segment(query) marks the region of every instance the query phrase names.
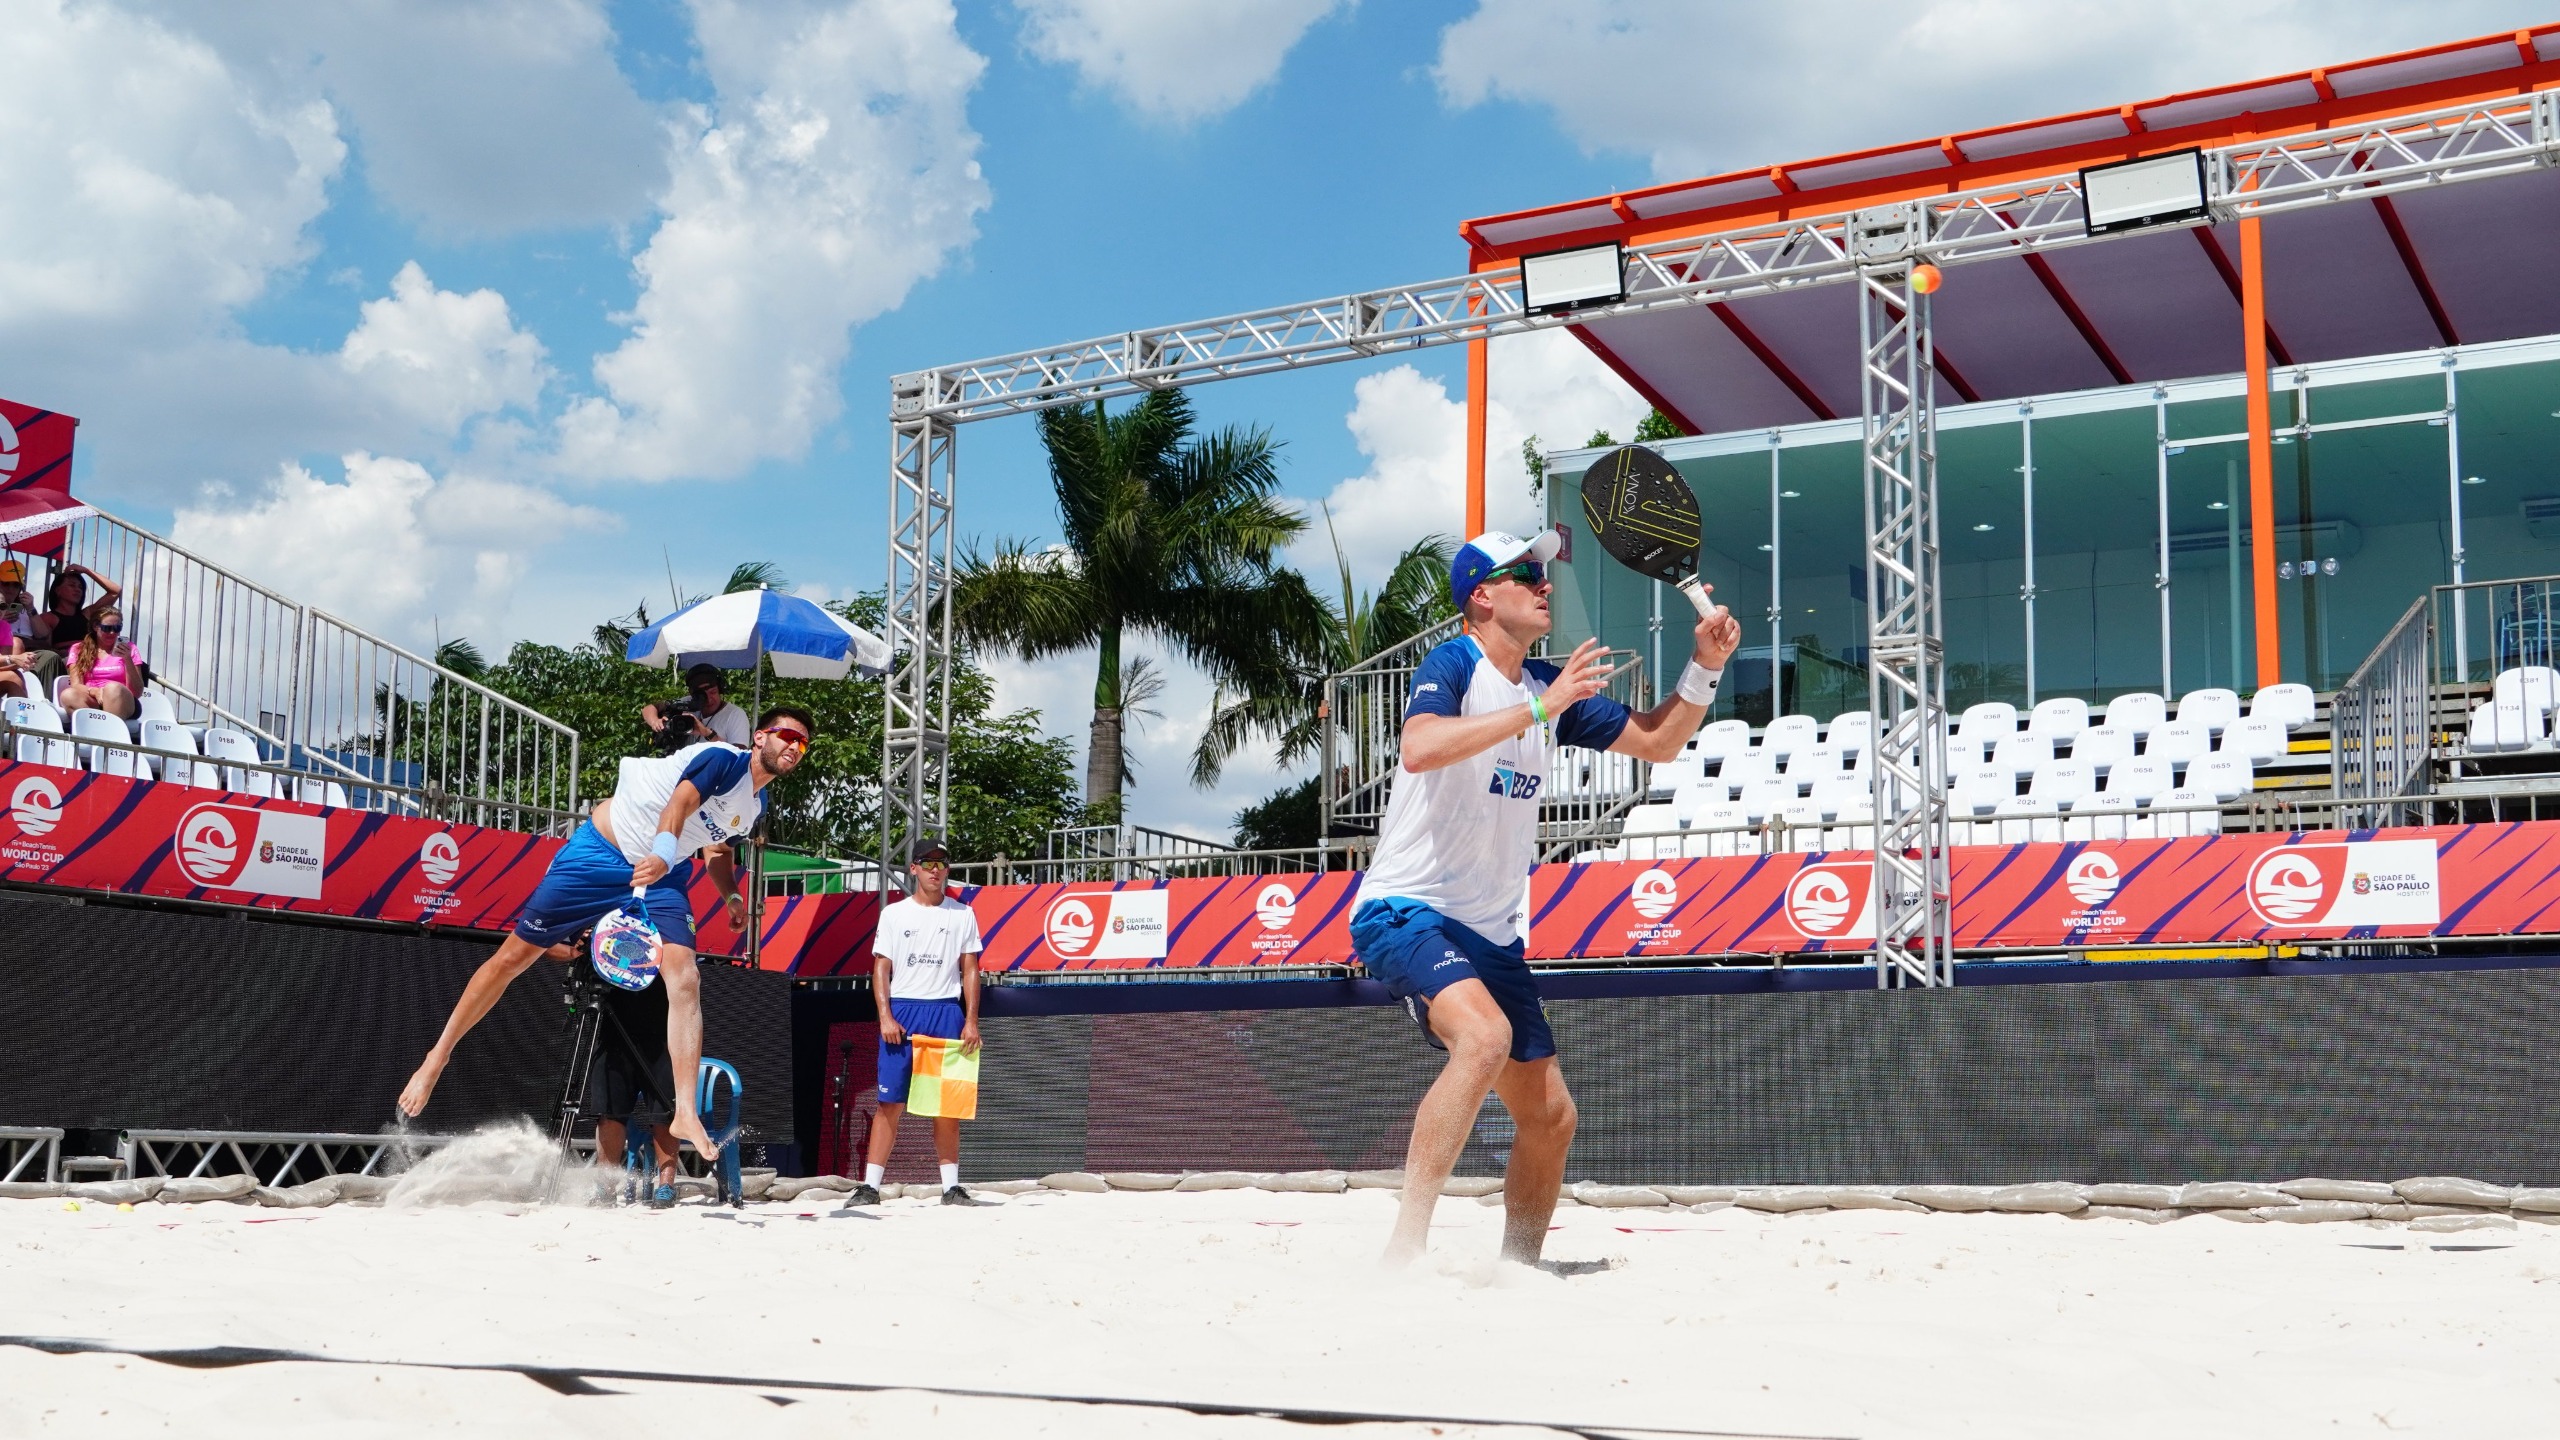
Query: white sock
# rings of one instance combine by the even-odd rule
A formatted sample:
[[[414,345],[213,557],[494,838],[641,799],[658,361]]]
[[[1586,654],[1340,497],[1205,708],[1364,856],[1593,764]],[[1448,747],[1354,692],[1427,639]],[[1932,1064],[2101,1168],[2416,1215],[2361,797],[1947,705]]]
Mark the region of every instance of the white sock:
[[[941,1185],[947,1190],[959,1185],[959,1167],[956,1162],[940,1164]]]
[[[866,1164],[864,1174],[864,1183],[876,1188],[882,1183],[885,1172],[885,1166],[877,1164]]]

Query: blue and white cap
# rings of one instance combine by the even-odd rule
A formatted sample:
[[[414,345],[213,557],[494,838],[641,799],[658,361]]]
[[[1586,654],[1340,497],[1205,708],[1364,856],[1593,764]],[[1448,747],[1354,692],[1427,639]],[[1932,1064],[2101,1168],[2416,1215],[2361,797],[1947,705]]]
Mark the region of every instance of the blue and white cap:
[[[1523,560],[1532,560],[1542,564],[1554,560],[1562,541],[1554,530],[1545,530],[1525,539],[1500,531],[1485,532],[1459,548],[1452,560],[1450,576],[1452,602],[1462,611],[1471,592],[1492,571]]]

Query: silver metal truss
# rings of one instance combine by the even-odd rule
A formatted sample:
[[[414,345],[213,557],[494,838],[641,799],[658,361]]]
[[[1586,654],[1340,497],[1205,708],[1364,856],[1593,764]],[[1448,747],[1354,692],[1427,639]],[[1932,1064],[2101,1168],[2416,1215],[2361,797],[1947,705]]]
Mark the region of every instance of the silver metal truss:
[[[153,687],[168,694],[182,723],[245,732],[271,764],[341,784],[344,800],[363,808],[542,833],[565,833],[577,823],[579,738],[574,729],[335,616],[293,600],[102,512],[69,524],[61,560],[82,565],[122,587],[127,638],[151,668]]]
[[[1871,258],[1856,253],[1861,213],[1844,211],[1677,239],[1628,250],[1623,301],[1554,315],[1527,311],[1515,266],[1028,350],[901,375],[892,380],[893,443],[889,619],[892,647],[905,646],[911,671],[891,680],[882,831],[913,833],[922,814],[945,815],[939,768],[949,727],[926,723],[928,698],[948,672],[947,615],[938,614],[949,551],[951,428],[971,421],[1574,324],[1830,284],[1870,284]],[[2547,92],[2422,111],[2357,125],[2224,147],[2207,152],[2207,224],[2528,171],[2560,162],[2560,93]],[[1904,261],[1952,267],[2093,243],[2075,170],[1912,201],[1921,219]]]
[[[63,1132],[60,1128],[0,1126],[0,1183],[21,1182],[53,1183],[60,1179],[60,1148]]]
[[[1872,872],[1878,986],[1954,984],[1948,901],[1945,715],[1934,393],[1929,297],[1911,284],[1932,216],[1923,204],[1902,204],[1865,212],[1851,233],[1865,265],[1859,276],[1864,495],[1869,541],[1867,575],[1870,615],[1869,688],[1876,738],[1872,782],[1876,842]]]
[[[460,1137],[426,1135],[178,1130],[126,1130],[119,1145],[126,1178],[180,1178],[246,1174],[269,1186],[297,1183],[330,1175],[388,1175],[414,1161],[415,1153],[444,1147]]]
[[[880,855],[883,880],[900,875],[924,831],[939,836],[948,830],[954,490],[956,479],[955,423],[933,408],[949,385],[938,373],[900,379],[893,401],[886,636],[896,667],[885,683]]]

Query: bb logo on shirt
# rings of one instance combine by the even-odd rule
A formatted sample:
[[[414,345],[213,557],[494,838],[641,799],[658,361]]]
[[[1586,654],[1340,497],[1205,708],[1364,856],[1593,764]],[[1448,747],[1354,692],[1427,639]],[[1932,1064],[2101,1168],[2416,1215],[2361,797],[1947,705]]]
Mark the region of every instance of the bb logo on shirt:
[[[1543,776],[1517,770],[1507,765],[1496,764],[1487,793],[1513,799],[1534,800],[1542,786]]]

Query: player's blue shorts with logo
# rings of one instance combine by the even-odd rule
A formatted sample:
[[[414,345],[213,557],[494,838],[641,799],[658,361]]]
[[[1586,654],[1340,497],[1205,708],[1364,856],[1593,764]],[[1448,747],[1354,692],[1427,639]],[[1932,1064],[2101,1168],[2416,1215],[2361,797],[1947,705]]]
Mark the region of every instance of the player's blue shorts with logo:
[[[513,931],[520,938],[542,947],[570,940],[631,900],[633,865],[589,822],[582,825],[554,858],[538,888],[524,905]],[[691,949],[696,939],[686,895],[696,864],[690,857],[681,860],[645,892],[645,910],[665,943]]]
[[[1418,902],[1396,897],[1362,902],[1349,925],[1356,954],[1364,967],[1399,999],[1434,1047],[1445,1048],[1428,1027],[1428,1001],[1449,985],[1468,978],[1481,981],[1511,1023],[1511,1057],[1520,1062],[1555,1056],[1557,1051],[1532,972],[1526,967],[1522,942],[1499,946],[1467,927]]]
[[[890,1001],[890,1015],[906,1032],[944,1039],[959,1039],[967,1017],[961,1001],[950,999],[902,999],[893,997]],[[884,1042],[880,1045],[877,1069],[879,1102],[903,1106],[909,1097],[912,1080],[913,1046],[903,1043],[893,1046]]]

